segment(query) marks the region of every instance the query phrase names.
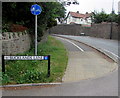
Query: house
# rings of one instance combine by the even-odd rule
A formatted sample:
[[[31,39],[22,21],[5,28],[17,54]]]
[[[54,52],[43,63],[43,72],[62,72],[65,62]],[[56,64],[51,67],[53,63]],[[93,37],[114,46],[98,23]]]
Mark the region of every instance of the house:
[[[57,18],[55,19],[57,23],[58,24],[65,24],[64,18]]]
[[[78,13],[80,12],[78,11],[76,12],[69,12],[65,20],[66,22],[66,24],[80,24],[86,26],[91,26],[92,22],[92,13],[85,12],[87,13],[85,14]]]

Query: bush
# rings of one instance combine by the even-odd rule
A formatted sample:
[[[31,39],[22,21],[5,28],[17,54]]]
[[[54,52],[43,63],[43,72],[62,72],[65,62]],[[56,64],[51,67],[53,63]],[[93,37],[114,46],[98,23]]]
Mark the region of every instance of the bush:
[[[3,24],[2,27],[2,32],[10,32],[10,24]]]
[[[3,77],[2,82],[3,83],[5,84],[10,82],[10,79],[8,75],[3,73],[2,76]]]
[[[28,30],[28,28],[21,25],[13,24],[10,26],[10,31],[15,32],[22,32],[26,30]]]

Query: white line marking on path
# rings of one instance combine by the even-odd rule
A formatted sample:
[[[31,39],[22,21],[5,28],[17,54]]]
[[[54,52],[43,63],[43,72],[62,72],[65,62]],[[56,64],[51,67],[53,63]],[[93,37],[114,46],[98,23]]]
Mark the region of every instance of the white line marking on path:
[[[105,51],[110,53],[120,59],[120,57],[117,55],[105,49],[102,49]]]
[[[60,39],[68,41],[70,43],[79,49],[80,51],[84,52],[84,50],[74,43],[69,40],[65,39],[59,37]]]

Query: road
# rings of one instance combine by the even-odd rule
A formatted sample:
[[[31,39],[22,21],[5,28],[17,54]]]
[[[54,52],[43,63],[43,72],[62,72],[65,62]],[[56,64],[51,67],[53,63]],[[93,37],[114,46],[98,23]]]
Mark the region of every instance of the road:
[[[115,61],[119,59],[120,59],[119,55],[120,53],[119,54],[120,51],[118,51],[118,48],[120,48],[120,45],[119,45],[117,40],[112,40],[100,38],[91,37],[87,36],[78,36],[64,35],[57,35],[59,36],[72,39],[85,43],[91,46],[101,50],[102,51],[106,53],[111,57],[114,59],[115,59]]]
[[[104,72],[108,67],[109,69],[108,65],[106,66],[107,65],[103,66],[106,68],[104,71],[104,69],[102,66],[103,69],[96,69],[100,72],[97,72],[102,75],[103,76],[98,76],[98,74],[96,74],[96,76],[92,78],[90,77],[84,77],[87,79],[80,80],[69,82],[65,82],[60,85],[54,87],[40,88],[25,89],[17,90],[3,90],[3,96],[118,96],[118,73],[117,69],[113,70],[111,71],[113,72],[109,72],[111,69],[106,73],[105,74],[101,74],[101,73],[105,73]],[[63,39],[58,38],[60,41],[64,43],[69,52],[74,53],[78,53],[78,51],[81,55],[83,51],[90,52],[95,52],[95,50],[91,48],[80,43],[69,40]],[[85,57],[86,54],[85,53],[83,58],[87,58],[88,61],[89,59],[94,60],[86,63],[94,64],[92,65],[90,66],[94,67],[98,68],[99,65],[94,65],[95,59],[97,58],[91,59],[90,55]],[[74,57],[75,54],[72,54],[70,58],[71,60],[75,60]],[[85,66],[86,68],[90,68],[89,66]],[[101,64],[102,65],[104,65],[102,61]],[[113,62],[111,61],[107,60],[109,61],[107,62]],[[99,52],[98,55],[100,55]],[[88,71],[92,72],[89,70],[88,70]],[[78,56],[80,55],[75,55]],[[100,60],[102,59],[97,59]],[[103,58],[105,58],[104,56]],[[72,68],[74,68],[73,66]],[[102,55],[101,56],[102,58]]]

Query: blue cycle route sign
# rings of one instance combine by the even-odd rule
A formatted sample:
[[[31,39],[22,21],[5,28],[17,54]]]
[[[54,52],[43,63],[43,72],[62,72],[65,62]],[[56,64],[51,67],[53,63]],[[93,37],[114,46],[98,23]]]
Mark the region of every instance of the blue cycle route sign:
[[[30,10],[33,15],[35,15],[35,54],[37,57],[37,15],[39,15],[42,11],[41,7],[39,5],[35,4],[31,6]]]
[[[35,15],[39,15],[42,11],[41,7],[39,5],[35,4],[31,6],[31,10],[30,8],[32,14]]]

